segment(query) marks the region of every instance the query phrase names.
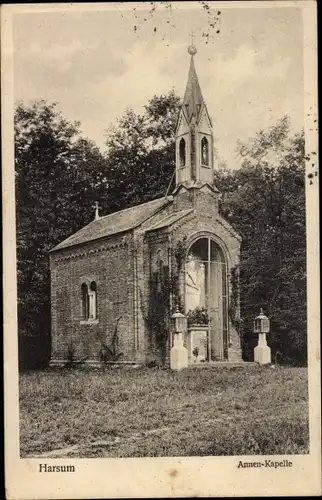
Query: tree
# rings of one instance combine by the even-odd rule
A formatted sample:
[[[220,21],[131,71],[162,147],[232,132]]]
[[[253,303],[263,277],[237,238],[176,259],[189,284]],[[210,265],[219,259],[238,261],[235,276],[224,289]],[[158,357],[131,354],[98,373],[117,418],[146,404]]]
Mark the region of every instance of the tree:
[[[166,146],[170,146],[173,147],[175,138],[175,132],[178,116],[180,104],[180,99],[173,89],[168,94],[157,96],[155,95],[144,108],[145,110],[145,115],[147,126],[147,137],[152,139],[152,144],[154,148],[161,149]]]
[[[247,359],[251,357],[256,340],[252,334],[252,321],[259,312],[261,306],[272,319],[272,332],[270,336],[270,343],[274,354],[278,352],[286,360],[302,363],[306,362],[306,248],[305,225],[305,199],[304,132],[290,136],[288,118],[284,117],[273,127],[266,131],[261,131],[246,144],[237,144],[243,160],[241,168],[236,171],[219,171],[216,176],[216,184],[222,192],[221,211],[243,237],[241,253],[240,276],[241,307],[244,324],[244,348]]]
[[[55,104],[48,104],[44,101],[37,101],[28,107],[20,103],[15,110],[15,166],[17,237],[18,314],[18,324],[21,343],[20,353],[22,357],[33,345],[34,351],[31,355],[36,363],[48,360],[50,344],[50,284],[48,252],[55,245],[90,221],[93,215],[92,205],[105,185],[104,180],[105,170],[103,157],[95,145],[80,135],[79,124],[67,122],[57,110]]]
[[[145,107],[143,115],[137,115],[131,109],[127,110],[116,126],[109,127],[108,136],[106,143],[107,149],[107,165],[110,199],[110,210],[114,211],[131,205],[141,203],[165,195],[175,168],[174,141],[175,125],[179,108],[179,98],[172,90],[169,94],[153,97]]]
[[[44,101],[36,101],[29,106],[19,103],[15,111],[15,150],[17,242],[18,308],[18,317],[20,356],[22,364],[40,365],[48,362],[50,350],[50,280],[48,251],[57,244],[92,220],[94,201],[99,200],[103,213],[109,213],[133,204],[147,201],[165,193],[174,169],[173,146],[174,126],[179,100],[172,91],[166,96],[154,96],[145,108],[143,116],[136,115],[130,109],[119,121],[117,127],[111,128],[108,140],[108,154],[104,156],[94,143],[82,137],[79,123],[70,123],[58,112],[56,104],[49,104]]]

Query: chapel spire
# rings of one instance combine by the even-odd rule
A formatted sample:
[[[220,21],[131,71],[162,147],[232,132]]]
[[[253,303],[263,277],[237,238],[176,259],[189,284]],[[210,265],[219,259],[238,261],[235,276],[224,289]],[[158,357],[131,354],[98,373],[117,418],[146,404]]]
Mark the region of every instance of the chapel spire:
[[[194,56],[197,52],[196,48],[193,44],[188,47],[188,52],[191,56],[190,66],[189,70],[187,83],[183,101],[183,109],[189,122],[191,121],[192,115],[197,119],[201,109],[203,103],[204,103],[202,94],[196,71],[194,61]]]
[[[206,183],[213,186],[213,141],[212,124],[202,94],[195,66],[194,57],[198,51],[193,43],[188,48],[188,52],[191,57],[187,83],[183,101],[179,115],[176,131],[176,186],[183,184],[187,186],[196,185],[196,183]]]

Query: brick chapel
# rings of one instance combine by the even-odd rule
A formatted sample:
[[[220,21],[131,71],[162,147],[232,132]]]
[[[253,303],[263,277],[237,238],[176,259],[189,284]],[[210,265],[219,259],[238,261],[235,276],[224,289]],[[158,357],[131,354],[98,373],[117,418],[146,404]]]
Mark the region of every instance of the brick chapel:
[[[215,165],[212,122],[202,95],[194,63],[196,48],[192,44],[188,50],[191,58],[187,84],[177,123],[175,138],[175,189],[171,194],[106,216],[99,216],[97,209],[93,221],[58,245],[50,251],[52,335],[51,365],[66,363],[72,349],[74,359],[80,359],[93,364],[101,362],[102,345],[112,345],[119,354],[114,358],[120,363],[138,364],[167,361],[172,343],[171,316],[176,310],[188,316],[189,322],[184,337],[191,363],[197,361],[212,362],[221,361],[234,362],[242,360],[240,340],[229,313],[232,294],[231,272],[239,262],[241,237],[220,214],[218,204],[220,194],[213,181]]]

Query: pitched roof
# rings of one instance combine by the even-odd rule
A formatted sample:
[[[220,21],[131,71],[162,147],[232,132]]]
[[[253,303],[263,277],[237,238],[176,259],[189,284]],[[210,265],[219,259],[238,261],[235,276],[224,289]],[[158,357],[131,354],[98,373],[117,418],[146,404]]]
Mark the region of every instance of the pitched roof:
[[[187,215],[193,212],[193,209],[188,209],[182,211],[171,214],[166,217],[160,221],[154,224],[147,229],[146,230],[147,232],[157,230],[171,225]]]
[[[191,58],[187,84],[183,101],[182,109],[187,116],[189,123],[193,114],[197,120],[202,106],[204,102],[196,71],[194,63],[194,59],[192,55]]]
[[[168,204],[172,202],[172,197],[163,197],[155,200],[122,210],[94,220],[84,227],[53,248],[51,252],[66,248],[72,246],[81,244],[105,237],[128,231],[138,226],[164,207]]]

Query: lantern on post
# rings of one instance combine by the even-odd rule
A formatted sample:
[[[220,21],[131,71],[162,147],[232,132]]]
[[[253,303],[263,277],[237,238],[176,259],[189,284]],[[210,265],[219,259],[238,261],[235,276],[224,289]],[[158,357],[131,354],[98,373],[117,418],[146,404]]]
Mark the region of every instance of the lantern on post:
[[[172,318],[172,329],[173,333],[181,334],[186,331],[187,327],[187,317],[181,313],[180,313],[178,305],[176,308],[176,312],[172,315],[171,320]]]
[[[173,341],[173,345],[170,352],[170,365],[171,369],[175,370],[179,370],[188,366],[188,352],[186,348],[183,344],[183,335],[187,329],[187,317],[180,312],[177,305],[176,311],[171,317],[172,329]]]
[[[262,307],[260,310],[260,314],[255,318],[254,323],[254,332],[259,334],[262,333],[269,333],[270,329],[270,321],[267,316],[264,315]]]
[[[270,321],[268,317],[264,315],[262,308],[259,315],[255,318],[254,323],[254,333],[258,333],[258,344],[256,348],[255,346],[254,353],[254,361],[260,364],[271,364],[271,350],[267,343],[266,338],[266,334],[270,332]]]

